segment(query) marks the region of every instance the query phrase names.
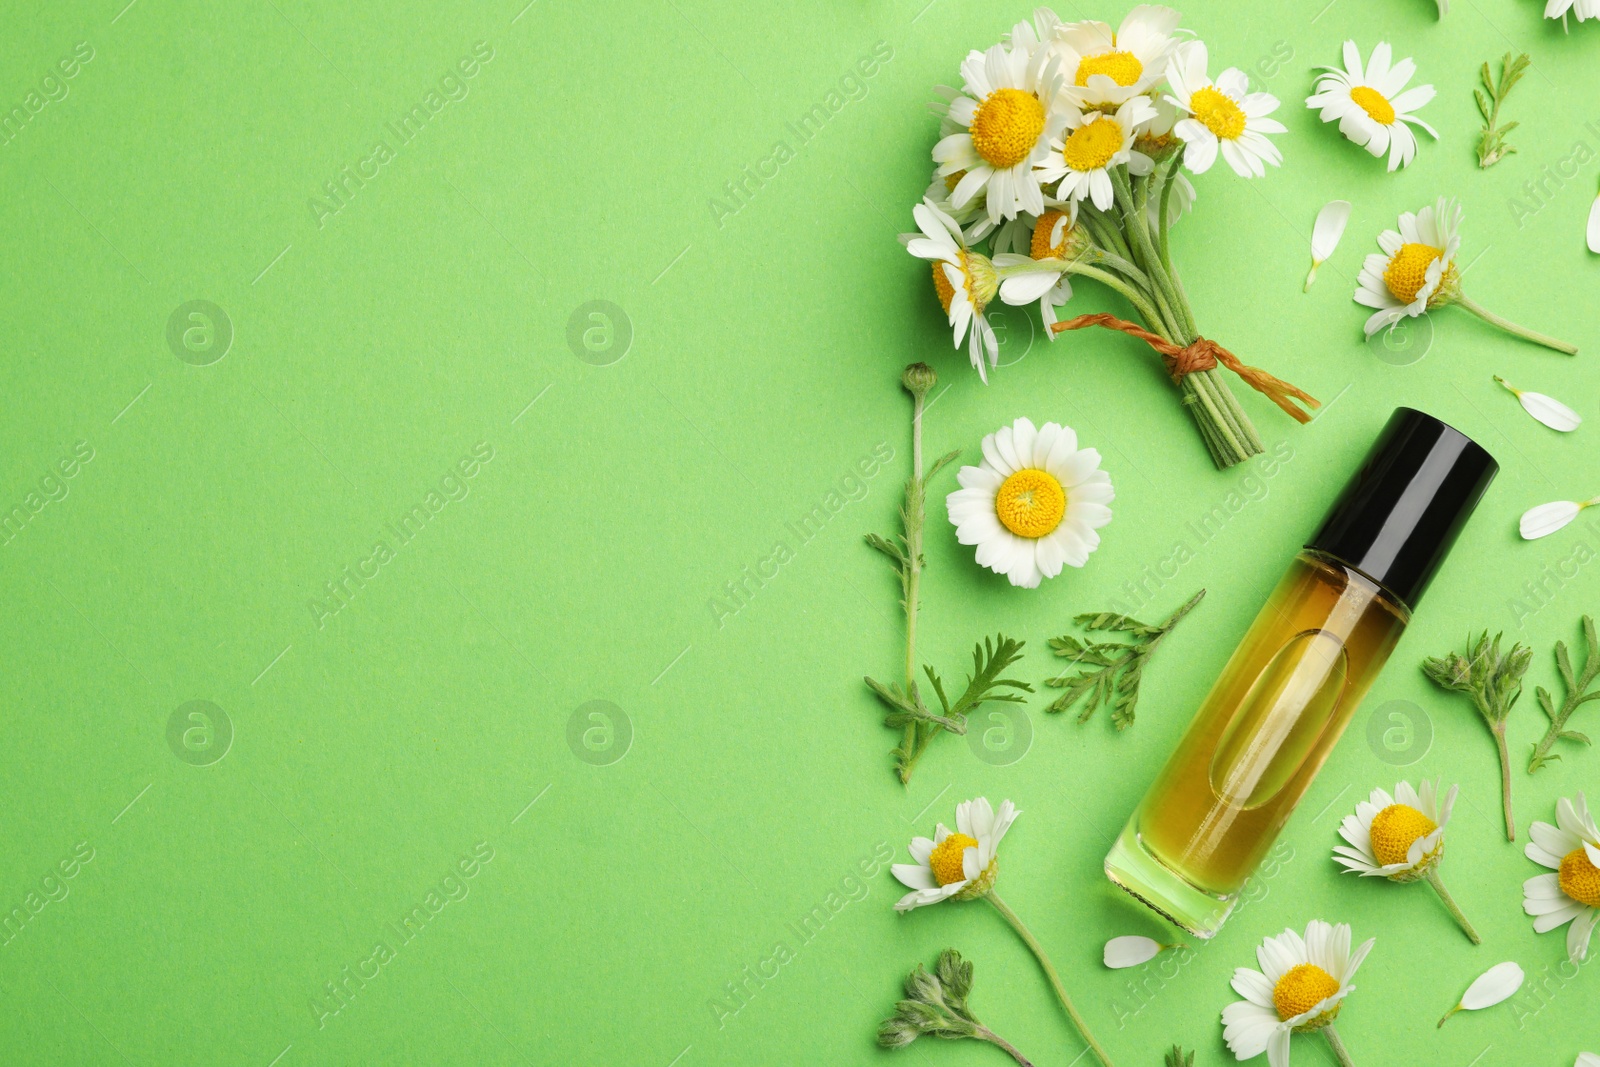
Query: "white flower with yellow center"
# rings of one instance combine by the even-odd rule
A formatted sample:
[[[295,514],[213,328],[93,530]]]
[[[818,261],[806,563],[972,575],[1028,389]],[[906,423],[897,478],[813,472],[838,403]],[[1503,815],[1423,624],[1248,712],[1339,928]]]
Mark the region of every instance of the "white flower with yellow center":
[[[1524,885],[1524,910],[1535,918],[1534,931],[1541,934],[1570,923],[1566,945],[1571,962],[1584,961],[1592,933],[1600,920],[1600,830],[1590,815],[1583,792],[1578,793],[1574,802],[1562,797],[1557,806],[1557,825],[1534,821],[1525,853],[1529,859],[1557,872],[1529,878]]]
[[[1049,106],[1059,92],[1061,79],[1057,64],[1029,39],[1017,39],[1009,46],[997,43],[985,53],[973,51],[961,65],[964,92],[950,101],[944,113],[955,131],[937,141],[932,154],[942,176],[965,171],[951,192],[950,201],[959,209],[982,192],[987,214],[996,224],[1023,211],[1039,214],[1045,209],[1043,194],[1032,168],[1048,151],[1049,141],[1065,119],[1061,112]]]
[[[1417,152],[1417,138],[1408,124],[1421,128],[1437,139],[1437,130],[1412,113],[1432,100],[1436,94],[1432,84],[1405,88],[1417,70],[1410,57],[1393,62],[1390,44],[1379,42],[1364,69],[1358,45],[1349,39],[1343,45],[1344,68],[1326,66],[1306,104],[1311,109],[1320,109],[1320,119],[1325,122],[1338,121],[1341,134],[1378,158],[1389,152],[1388,170],[1392,172],[1411,163]]]
[[[1081,568],[1100,542],[1096,530],[1110,521],[1114,493],[1109,475],[1099,469],[1101,458],[1096,448],[1080,449],[1073,429],[1051,422],[1038,429],[1025,417],[983,438],[981,466],[963,466],[957,474],[961,489],[947,495],[947,507],[960,544],[975,545],[977,563],[1007,577],[1013,586],[1036,588],[1043,578],[1057,576],[1065,564]]]
[[[1424,780],[1418,789],[1403,781],[1397,784],[1393,795],[1382,789],[1374,789],[1368,801],[1359,802],[1355,814],[1346,816],[1338,832],[1348,844],[1334,847],[1335,859],[1349,873],[1358,873],[1365,877],[1382,877],[1397,883],[1411,883],[1426,879],[1471,941],[1480,944],[1479,936],[1446,889],[1437,870],[1444,851],[1444,834],[1460,787],[1453,785],[1439,802],[1437,783]]]
[[[1436,203],[1416,213],[1406,212],[1399,217],[1397,230],[1385,230],[1378,239],[1382,254],[1369,254],[1360,273],[1354,299],[1365,306],[1377,309],[1367,320],[1364,333],[1369,337],[1407,317],[1415,317],[1450,302],[1459,292],[1459,273],[1454,265],[1460,246],[1461,207],[1452,199],[1441,197]]]
[[[1280,106],[1277,98],[1267,93],[1249,93],[1247,76],[1236,67],[1223,71],[1213,83],[1207,76],[1208,56],[1204,42],[1194,41],[1178,47],[1169,64],[1166,76],[1171,89],[1170,99],[1188,116],[1179,120],[1172,132],[1185,143],[1184,165],[1195,174],[1209,170],[1219,152],[1240,177],[1263,176],[1266,164],[1281,165],[1281,153],[1265,134],[1286,132],[1284,125],[1268,116]]]
[[[1440,197],[1436,204],[1399,217],[1399,230],[1387,230],[1377,239],[1383,254],[1368,254],[1359,276],[1359,286],[1352,299],[1376,310],[1366,321],[1365,333],[1369,337],[1407,317],[1416,317],[1443,306],[1457,305],[1495,327],[1536,344],[1570,355],[1577,353],[1577,346],[1519,325],[1487,310],[1464,294],[1456,261],[1460,248],[1461,208],[1453,198]]]
[[[1355,988],[1349,983],[1375,942],[1371,938],[1351,953],[1351,927],[1314,920],[1308,924],[1303,937],[1291,929],[1264,940],[1257,953],[1261,971],[1238,967],[1230,985],[1245,1000],[1228,1005],[1222,1013],[1225,1041],[1238,1060],[1248,1060],[1266,1051],[1271,1067],[1288,1067],[1291,1034],[1322,1030],[1343,1064],[1349,1062],[1333,1024],[1346,996]]]
[[[1040,25],[1040,37],[1060,60],[1066,93],[1087,105],[1118,105],[1148,89],[1163,76],[1169,58],[1177,42],[1175,35],[1182,15],[1168,7],[1142,4],[1132,9],[1114,32],[1108,23],[1093,21]],[[1049,22],[1055,19],[1053,13],[1041,12],[1036,21]]]
[[[1392,881],[1409,882],[1421,879],[1443,854],[1443,832],[1448,823],[1460,787],[1453,785],[1440,805],[1435,782],[1422,781],[1419,791],[1406,782],[1398,783],[1393,796],[1383,789],[1374,789],[1369,800],[1358,804],[1355,814],[1345,817],[1339,831],[1349,846],[1335,846],[1336,860],[1350,872],[1384,877]]]
[[[1054,197],[1061,201],[1079,201],[1087,197],[1101,210],[1110,210],[1114,201],[1114,188],[1110,171],[1116,166],[1126,164],[1132,174],[1148,174],[1152,166],[1151,159],[1132,147],[1142,128],[1156,117],[1156,112],[1147,97],[1138,94],[1113,110],[1083,110],[1070,101],[1060,105],[1065,125],[1060,135],[1051,139],[1048,152],[1036,165],[1037,178],[1046,186],[1055,185]]]
[[[935,291],[953,329],[955,346],[959,348],[965,338],[972,363],[986,382],[986,366],[996,365],[998,358],[998,340],[983,313],[998,291],[998,281],[992,262],[982,254],[969,249],[960,225],[928,199],[912,209],[921,234],[903,234],[899,238],[913,256],[931,261]]]
[[[1069,263],[1077,260],[1091,249],[1092,242],[1085,230],[1077,225],[1077,203],[1064,204],[1065,210],[1052,208],[1035,220],[1028,246],[1028,254],[996,254],[995,265],[1001,268],[1012,267],[1032,261],[1052,260]],[[1006,304],[1019,305],[1038,300],[1047,338],[1053,342],[1056,333],[1051,328],[1057,320],[1056,309],[1069,301],[1073,293],[1069,272],[1062,271],[1035,271],[1006,278],[1001,284],[1000,297]]]
[[[1000,843],[1019,812],[1010,800],[1004,800],[996,813],[987,799],[982,797],[958,804],[956,815],[957,829],[953,833],[942,823],[938,824],[934,838],[915,837],[908,848],[916,863],[892,865],[893,876],[911,890],[894,905],[897,911],[904,912],[950,899],[969,900],[983,896],[993,887],[997,874],[997,851]]]

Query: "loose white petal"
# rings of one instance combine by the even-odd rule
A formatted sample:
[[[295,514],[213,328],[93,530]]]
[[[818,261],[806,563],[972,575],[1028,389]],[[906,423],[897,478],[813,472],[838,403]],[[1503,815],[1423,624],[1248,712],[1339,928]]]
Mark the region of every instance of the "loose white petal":
[[[1142,964],[1155,957],[1164,946],[1147,937],[1130,935],[1113,938],[1105,944],[1103,957],[1105,966],[1114,969],[1128,968]]]
[[[1351,214],[1351,203],[1343,200],[1335,200],[1324,206],[1319,212],[1314,224],[1312,239],[1312,251],[1313,265],[1304,285],[1307,291],[1315,279],[1317,268],[1331,256],[1341,239]]]
[[[1597,197],[1592,205],[1587,224],[1587,245],[1591,252],[1600,253],[1600,197]]]
[[[1582,417],[1562,403],[1544,394],[1520,390],[1499,376],[1495,376],[1494,380],[1516,395],[1523,408],[1538,421],[1546,426],[1561,432],[1569,432],[1577,428],[1582,422]]]
[[[1519,529],[1523,539],[1532,540],[1546,536],[1559,530],[1574,520],[1585,505],[1574,502],[1563,501],[1544,504],[1530,509],[1523,514],[1519,523]]]
[[[1600,1067],[1600,1055],[1586,1052],[1581,1052],[1575,1062],[1574,1067]]]
[[[1501,1003],[1513,995],[1521,988],[1525,977],[1522,968],[1514,962],[1503,962],[1491,968],[1472,983],[1460,1001],[1460,1007],[1466,1010],[1478,1010]]]

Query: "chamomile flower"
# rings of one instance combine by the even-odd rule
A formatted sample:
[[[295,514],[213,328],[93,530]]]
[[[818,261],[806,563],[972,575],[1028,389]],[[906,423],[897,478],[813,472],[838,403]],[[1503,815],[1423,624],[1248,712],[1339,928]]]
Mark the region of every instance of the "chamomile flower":
[[[1219,152],[1240,177],[1263,176],[1266,164],[1281,165],[1281,151],[1264,135],[1285,132],[1285,126],[1268,116],[1280,105],[1276,97],[1266,93],[1249,93],[1246,75],[1237,68],[1228,68],[1213,83],[1207,75],[1208,55],[1204,42],[1192,41],[1177,48],[1166,71],[1171,101],[1187,115],[1175,124],[1174,134],[1185,143],[1184,165],[1194,173],[1204,173],[1214,162]]]
[[[1436,203],[1416,213],[1406,212],[1399,217],[1398,230],[1385,230],[1378,239],[1382,254],[1369,254],[1358,278],[1359,286],[1352,299],[1375,310],[1364,326],[1368,338],[1406,317],[1417,317],[1439,307],[1456,304],[1495,327],[1542,346],[1571,355],[1577,352],[1576,346],[1510,322],[1469,299],[1463,291],[1456,259],[1459,252],[1462,211],[1455,199],[1441,196]]]
[[[998,358],[998,340],[983,313],[998,291],[998,280],[992,262],[985,256],[969,248],[960,225],[926,198],[912,210],[921,234],[903,234],[900,239],[912,255],[932,262],[933,283],[941,304],[954,331],[954,345],[959,348],[965,338],[971,362],[985,382],[987,367],[996,365]]]
[[[1010,44],[995,44],[986,53],[972,52],[961,66],[964,92],[950,101],[944,112],[955,132],[941,138],[932,151],[940,176],[965,171],[951,192],[951,204],[962,208],[982,191],[987,214],[996,224],[1023,211],[1040,214],[1046,206],[1033,167],[1047,152],[1050,139],[1060,128],[1065,115],[1050,106],[1062,84],[1058,66],[1045,50],[1026,40],[1015,40]]]
[[[1436,96],[1433,85],[1420,85],[1406,89],[1417,68],[1410,57],[1394,62],[1390,44],[1379,42],[1364,67],[1359,48],[1353,40],[1347,40],[1343,47],[1344,68],[1324,67],[1312,95],[1305,100],[1308,108],[1319,109],[1322,122],[1338,121],[1341,134],[1378,158],[1389,152],[1388,171],[1393,172],[1414,160],[1418,141],[1410,126],[1416,126],[1437,139],[1437,130],[1413,113]]]
[[[1085,104],[1115,107],[1148,89],[1161,79],[1177,40],[1176,34],[1181,15],[1169,7],[1141,4],[1130,11],[1115,32],[1106,22],[1090,21],[1040,26],[1042,40],[1059,57],[1067,93]]]
[[[1391,882],[1410,883],[1427,879],[1472,942],[1479,943],[1479,937],[1444,887],[1437,870],[1444,851],[1444,834],[1460,787],[1453,785],[1440,803],[1436,782],[1423,781],[1418,789],[1403,781],[1397,784],[1393,795],[1381,788],[1372,790],[1369,800],[1358,803],[1355,813],[1345,817],[1338,832],[1348,845],[1334,847],[1335,859],[1349,873],[1385,878]]]
[[[1003,801],[997,813],[987,799],[982,797],[959,804],[956,813],[957,830],[953,833],[942,823],[938,824],[934,838],[916,837],[908,848],[916,863],[892,865],[892,874],[911,891],[894,904],[897,911],[904,912],[950,899],[969,900],[984,896],[993,888],[998,873],[997,848],[1019,812],[1009,800]]]
[[[1375,942],[1371,938],[1351,953],[1351,927],[1314,920],[1308,924],[1303,937],[1291,929],[1265,939],[1256,953],[1261,969],[1237,968],[1230,985],[1244,1000],[1228,1005],[1222,1013],[1225,1042],[1241,1062],[1266,1052],[1273,1067],[1288,1067],[1291,1035],[1322,1030],[1343,1062],[1349,1062],[1333,1024],[1353,986],[1349,983]]]
[[[1084,110],[1070,100],[1059,107],[1064,123],[1061,133],[1050,140],[1048,152],[1036,164],[1036,177],[1046,187],[1054,186],[1053,196],[1059,201],[1081,201],[1087,197],[1102,211],[1110,210],[1115,199],[1111,170],[1124,163],[1130,172],[1137,175],[1149,174],[1152,166],[1151,160],[1133,147],[1141,128],[1157,116],[1148,97],[1138,94],[1111,110]]]
[[[1454,199],[1441,197],[1436,203],[1416,213],[1406,212],[1399,217],[1397,230],[1385,230],[1377,239],[1383,254],[1369,254],[1358,277],[1359,287],[1353,297],[1359,303],[1377,310],[1366,320],[1365,331],[1368,338],[1406,317],[1417,317],[1436,307],[1450,303],[1459,292],[1459,274],[1455,263],[1460,247],[1461,208]]]
[[[1109,476],[1100,467],[1101,455],[1093,448],[1080,449],[1073,429],[1051,422],[1037,429],[1028,418],[1021,418],[983,439],[981,466],[963,466],[957,474],[961,488],[947,496],[947,507],[960,544],[975,545],[977,563],[1007,577],[1013,586],[1036,588],[1044,578],[1058,575],[1065,564],[1081,568],[1099,543],[1098,529],[1110,521],[1114,493]]]
[[[956,813],[957,830],[953,833],[940,823],[933,839],[914,837],[909,849],[916,863],[892,865],[893,877],[912,890],[894,905],[901,914],[948,900],[985,900],[1012,927],[1051,979],[1052,990],[1102,1065],[1111,1062],[1091,1033],[1058,978],[1056,970],[1037,939],[995,889],[998,870],[997,849],[1018,813],[1011,801],[1003,801],[997,812],[984,797],[960,803]]]
[[[1531,841],[1525,848],[1526,857],[1557,872],[1529,878],[1524,884],[1524,909],[1528,915],[1535,916],[1534,931],[1543,934],[1570,922],[1566,946],[1571,962],[1584,961],[1592,934],[1600,919],[1600,831],[1590,814],[1582,791],[1574,801],[1563,798],[1557,804],[1557,825],[1535,821],[1530,828]]]
[[[1600,1067],[1600,1055],[1587,1052],[1581,1052],[1575,1062],[1574,1067]]]
[[[1036,220],[1030,236],[1028,254],[996,254],[995,265],[1001,269],[1035,261],[1058,261],[1069,263],[1077,260],[1092,248],[1092,242],[1083,228],[1077,225],[1077,203],[1068,203],[1061,209],[1048,210]],[[1000,295],[1003,302],[1013,305],[1027,304],[1037,299],[1048,338],[1053,342],[1055,334],[1051,328],[1057,320],[1056,309],[1069,301],[1072,295],[1070,276],[1066,270],[1054,271],[1033,271],[1008,277],[1001,283]]]

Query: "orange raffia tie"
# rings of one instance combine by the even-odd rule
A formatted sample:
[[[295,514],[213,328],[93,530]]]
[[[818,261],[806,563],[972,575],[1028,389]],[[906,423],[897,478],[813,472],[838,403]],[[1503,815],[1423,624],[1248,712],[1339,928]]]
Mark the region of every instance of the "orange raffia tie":
[[[1321,403],[1309,394],[1263,370],[1246,365],[1224,347],[1204,337],[1199,337],[1188,346],[1178,346],[1136,324],[1105,313],[1080,315],[1054,324],[1052,330],[1059,332],[1097,326],[1125,333],[1143,341],[1160,354],[1174,384],[1190,373],[1214,369],[1219,363],[1254,389],[1260,392],[1302,424],[1310,421],[1311,416],[1291,401],[1291,396],[1315,409]]]

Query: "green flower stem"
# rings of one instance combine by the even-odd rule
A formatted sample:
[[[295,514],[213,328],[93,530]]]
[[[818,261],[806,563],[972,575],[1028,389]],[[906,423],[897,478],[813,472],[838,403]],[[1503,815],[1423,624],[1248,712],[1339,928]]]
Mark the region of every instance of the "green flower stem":
[[[1171,341],[1167,327],[1143,294],[1127,282],[1113,274],[1077,260],[1034,260],[1027,263],[997,269],[997,276],[1004,278],[1016,274],[1049,271],[1065,272],[1091,278],[1101,282],[1127,298],[1150,325],[1151,331]]]
[[[1446,908],[1472,943],[1476,945],[1482,944],[1480,936],[1462,911],[1444,885],[1435,864],[1428,869],[1426,878]]]
[[[1094,261],[1120,272],[1141,289],[1148,290],[1150,286],[1149,276],[1134,263],[1116,253],[1098,249],[1093,253]]]
[[[1158,304],[1166,314],[1173,336],[1183,338],[1182,343],[1189,344],[1187,322],[1177,303],[1176,295],[1164,268],[1151,243],[1143,203],[1148,191],[1148,183],[1138,179],[1131,188],[1128,175],[1121,168],[1113,172],[1113,182],[1117,200],[1123,212],[1124,229],[1129,234],[1136,261],[1145,269],[1153,283],[1151,290]]]
[[[1024,1057],[1020,1051],[989,1029],[980,1025],[977,1029],[976,1038],[990,1043],[1001,1049],[1011,1056],[1022,1067],[1033,1067],[1032,1063]]]
[[[1497,727],[1491,727],[1496,744],[1501,766],[1502,776],[1503,814],[1508,841],[1515,841],[1515,828],[1516,824],[1513,810],[1510,760],[1505,733],[1504,721]]]
[[[908,493],[908,505],[917,512],[914,522],[908,520],[906,524],[907,575],[905,594],[906,630],[906,651],[905,664],[907,693],[913,692],[916,684],[916,643],[921,571],[923,562],[922,529],[922,514],[925,495],[922,438],[923,415],[925,407],[925,393],[913,393],[912,438],[912,484]],[[905,725],[904,748],[906,756],[901,773],[902,784],[907,784],[921,753],[918,743],[921,728],[919,722],[911,721]]]
[[[1578,350],[1576,346],[1541,333],[1520,326],[1489,311],[1464,295],[1460,295],[1455,300],[1461,307],[1494,326],[1536,344],[1570,355],[1575,355]]]
[[[985,897],[1009,924],[1031,951],[1050,983],[1058,999],[1081,1035],[1103,1067],[1111,1067],[1111,1061],[1105,1051],[1094,1038],[1066,991],[1055,968],[1039,943],[1020,919],[1003,901],[992,888]]]
[[[1169,248],[1169,202],[1176,175],[1183,153],[1181,149],[1174,153],[1164,172],[1158,171],[1163,176],[1159,204],[1158,227],[1158,250],[1163,264],[1172,269]]]
[[[1338,1034],[1334,1025],[1329,1023],[1322,1030],[1337,1060],[1341,1067],[1354,1067],[1352,1059]]]
[[[1117,253],[1126,260],[1131,260],[1133,255],[1115,222],[1087,202],[1080,202],[1079,218],[1088,229],[1098,245],[1104,250]]]

